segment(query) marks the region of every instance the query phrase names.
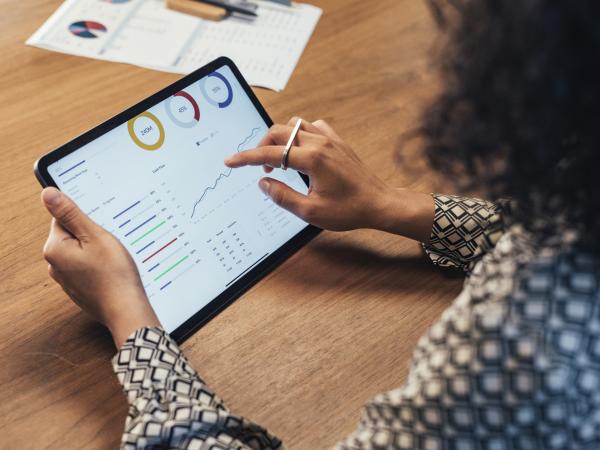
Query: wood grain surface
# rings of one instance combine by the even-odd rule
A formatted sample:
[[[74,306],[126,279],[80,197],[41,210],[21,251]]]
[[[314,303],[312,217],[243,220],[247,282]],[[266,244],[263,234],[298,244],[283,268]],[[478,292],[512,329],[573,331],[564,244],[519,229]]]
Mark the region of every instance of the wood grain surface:
[[[40,187],[32,174],[32,164],[39,156],[176,80],[178,76],[130,66],[64,55],[25,46],[24,42],[60,4],[59,0],[0,0],[0,175],[1,190],[0,255],[0,418],[0,448],[117,448],[126,413],[126,403],[109,362],[115,352],[109,333],[86,317],[49,278],[41,253],[50,221],[39,200]],[[413,241],[374,231],[363,230],[346,233],[323,233],[184,343],[183,349],[196,368],[232,409],[271,429],[292,449],[328,448],[356,427],[362,404],[377,392],[400,386],[406,377],[411,352],[418,338],[458,293],[462,281],[433,268]],[[259,89],[257,94],[275,121],[286,121],[293,115],[329,121],[368,164],[390,183],[430,191],[437,177],[424,168],[417,156],[400,160],[394,156],[400,135],[417,125],[422,107],[438,86],[429,58],[435,30],[424,3],[413,0],[314,0],[324,14],[287,88],[281,94]]]

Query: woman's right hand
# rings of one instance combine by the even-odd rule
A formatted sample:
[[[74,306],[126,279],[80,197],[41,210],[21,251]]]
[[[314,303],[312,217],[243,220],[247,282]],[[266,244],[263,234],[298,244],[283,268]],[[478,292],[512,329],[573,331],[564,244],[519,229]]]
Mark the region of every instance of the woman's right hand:
[[[290,150],[288,164],[290,168],[295,169],[309,176],[310,184],[308,195],[301,194],[280,181],[267,177],[261,179],[258,186],[276,203],[309,223],[325,229],[338,231],[365,228],[381,229],[424,241],[428,238],[433,218],[433,202],[430,195],[392,188],[365,166],[356,154],[333,130],[327,123],[321,120],[311,123],[303,120],[294,145]],[[256,148],[232,155],[224,162],[228,166],[234,168],[250,165],[264,165],[267,172],[280,167],[284,147],[298,118],[293,118],[285,125],[274,125]]]

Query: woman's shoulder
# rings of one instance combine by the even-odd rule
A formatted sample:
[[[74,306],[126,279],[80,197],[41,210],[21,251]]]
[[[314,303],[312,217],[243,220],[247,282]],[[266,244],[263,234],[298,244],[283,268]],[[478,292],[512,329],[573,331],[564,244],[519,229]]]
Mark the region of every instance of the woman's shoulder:
[[[600,441],[600,433],[590,426],[591,421],[600,416],[600,319],[600,259],[580,248],[570,247],[547,249],[529,245],[523,234],[509,232],[490,255],[485,257],[467,280],[461,294],[419,341],[405,386],[378,395],[366,406],[363,417],[365,427],[374,430],[396,428],[407,442],[431,441],[440,445],[447,441],[449,448],[479,448],[477,443],[494,441],[499,448],[551,448],[556,443],[564,443],[566,448],[580,448]]]
[[[422,338],[416,348],[414,361],[417,367],[427,360],[425,373],[432,369],[430,363],[438,361],[452,371],[470,370],[515,373],[524,368],[540,376],[553,367],[567,366],[576,372],[588,367],[600,374],[600,257],[576,245],[540,248],[534,248],[522,233],[510,231],[498,243],[497,248],[480,262],[466,282],[463,290],[454,302]]]
[[[592,329],[600,329],[600,255],[589,250],[571,235],[565,234],[564,239],[543,243],[537,242],[530,233],[516,225],[509,228],[499,241],[494,249],[477,264],[465,282],[464,289],[454,305],[472,308],[474,312],[480,311],[485,314],[487,309],[502,309],[506,315],[505,320],[518,321],[551,327],[561,324],[576,326],[592,325]]]
[[[517,228],[506,233],[493,252],[484,259],[465,284],[465,288],[453,306],[447,312],[447,323],[454,329],[468,330],[471,339],[478,345],[477,353],[482,359],[482,367],[491,359],[501,360],[504,367],[517,367],[528,366],[539,375],[554,367],[568,367],[567,371],[575,373],[590,369],[600,373],[600,256],[589,251],[574,241],[536,246],[528,236]]]

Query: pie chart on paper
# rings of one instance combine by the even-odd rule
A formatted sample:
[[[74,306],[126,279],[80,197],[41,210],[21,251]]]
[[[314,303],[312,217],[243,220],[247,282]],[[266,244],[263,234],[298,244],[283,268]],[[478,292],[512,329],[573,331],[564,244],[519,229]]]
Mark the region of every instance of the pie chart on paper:
[[[69,27],[69,31],[76,36],[83,38],[96,38],[107,32],[107,28],[102,24],[98,22],[92,21],[79,21],[72,23]]]

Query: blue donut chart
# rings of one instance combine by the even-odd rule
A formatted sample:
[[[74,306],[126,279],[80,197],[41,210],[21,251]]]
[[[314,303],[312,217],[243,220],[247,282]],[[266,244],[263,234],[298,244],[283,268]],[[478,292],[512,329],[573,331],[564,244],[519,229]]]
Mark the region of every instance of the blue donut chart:
[[[233,91],[231,85],[225,76],[220,73],[215,71],[211,73],[203,79],[200,83],[200,87],[203,95],[209,104],[222,109],[228,107],[231,103],[233,99]],[[211,98],[206,88],[206,81],[212,77],[216,78],[223,82],[228,92],[227,98],[223,101],[219,102]]]

